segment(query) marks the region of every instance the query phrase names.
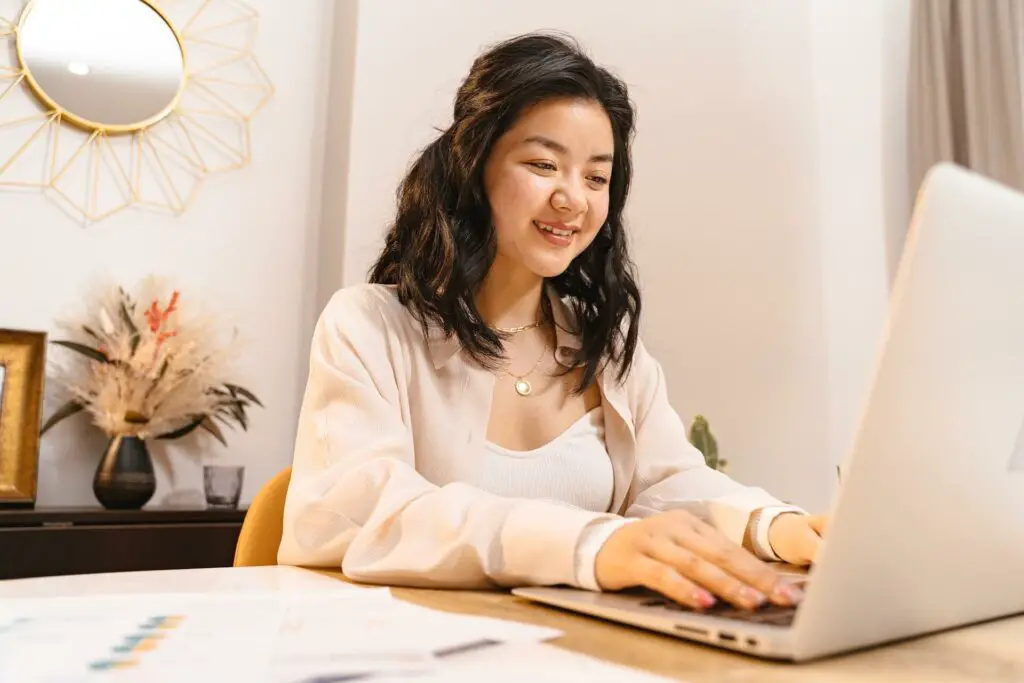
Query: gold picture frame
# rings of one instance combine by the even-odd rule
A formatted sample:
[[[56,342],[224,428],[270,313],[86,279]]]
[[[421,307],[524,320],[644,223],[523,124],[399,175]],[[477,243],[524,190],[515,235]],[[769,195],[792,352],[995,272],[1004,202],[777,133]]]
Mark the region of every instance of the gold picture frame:
[[[36,499],[38,476],[38,460],[45,374],[46,332],[0,329],[0,507],[34,507]]]

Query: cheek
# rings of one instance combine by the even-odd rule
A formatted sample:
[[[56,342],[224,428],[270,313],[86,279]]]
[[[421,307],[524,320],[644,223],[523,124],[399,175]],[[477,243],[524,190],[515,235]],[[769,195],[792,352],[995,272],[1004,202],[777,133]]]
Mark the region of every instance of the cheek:
[[[596,238],[600,230],[603,226],[607,218],[609,205],[608,197],[606,193],[605,195],[591,197],[588,204],[586,216],[584,220],[585,229],[583,233],[587,237],[580,243],[579,248],[581,252],[587,248]]]
[[[493,186],[490,200],[494,225],[499,248],[507,250],[527,232],[532,230],[531,222],[541,210],[537,207],[545,202],[550,193],[547,180],[532,173],[507,173],[501,181]]]
[[[594,231],[599,230],[606,220],[608,215],[609,207],[609,197],[607,193],[601,193],[592,197],[589,203],[586,217],[587,227]]]
[[[528,172],[509,172],[504,175],[499,182],[494,185],[489,199],[497,222],[511,221],[520,222],[533,218],[538,204],[542,204],[550,194],[549,180]]]

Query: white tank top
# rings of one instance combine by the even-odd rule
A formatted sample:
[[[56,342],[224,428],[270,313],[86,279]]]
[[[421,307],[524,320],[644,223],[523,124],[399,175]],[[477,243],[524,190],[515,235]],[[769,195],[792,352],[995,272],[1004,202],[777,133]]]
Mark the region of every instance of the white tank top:
[[[597,407],[585,415],[554,439],[541,447],[527,451],[513,451],[487,441],[481,467],[474,468],[476,481],[465,482],[478,488],[506,497],[558,500],[589,511],[606,512],[611,505],[614,485],[612,465],[604,442],[604,419],[602,407]]]

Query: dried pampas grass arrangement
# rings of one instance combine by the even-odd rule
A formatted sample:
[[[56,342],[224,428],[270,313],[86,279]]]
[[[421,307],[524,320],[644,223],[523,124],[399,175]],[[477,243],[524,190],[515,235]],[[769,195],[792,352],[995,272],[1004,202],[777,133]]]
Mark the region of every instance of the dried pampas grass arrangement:
[[[59,366],[55,379],[72,397],[43,424],[43,433],[65,418],[85,410],[96,426],[111,438],[118,435],[152,439],[175,439],[201,428],[226,445],[220,425],[248,429],[247,408],[262,404],[252,392],[227,380],[237,338],[233,329],[226,338],[213,317],[206,317],[182,295],[155,278],[147,278],[131,294],[119,285],[101,289],[83,319],[63,324],[68,338],[52,342],[74,353]]]

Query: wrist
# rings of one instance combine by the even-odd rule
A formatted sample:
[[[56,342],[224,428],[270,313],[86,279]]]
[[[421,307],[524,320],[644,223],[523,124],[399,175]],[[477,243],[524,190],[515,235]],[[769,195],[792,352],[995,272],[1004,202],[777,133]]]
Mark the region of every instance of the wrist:
[[[630,518],[599,519],[583,530],[578,541],[575,554],[576,580],[578,587],[595,592],[599,592],[603,590],[596,577],[596,564],[598,555],[611,535],[627,524],[637,520]]]
[[[777,540],[773,543],[773,536],[778,535],[771,533],[775,522],[782,516],[791,514],[806,515],[805,511],[798,507],[790,505],[779,505],[775,506],[767,506],[754,511],[751,516],[748,526],[750,549],[759,558],[766,561],[785,561],[776,550]]]

